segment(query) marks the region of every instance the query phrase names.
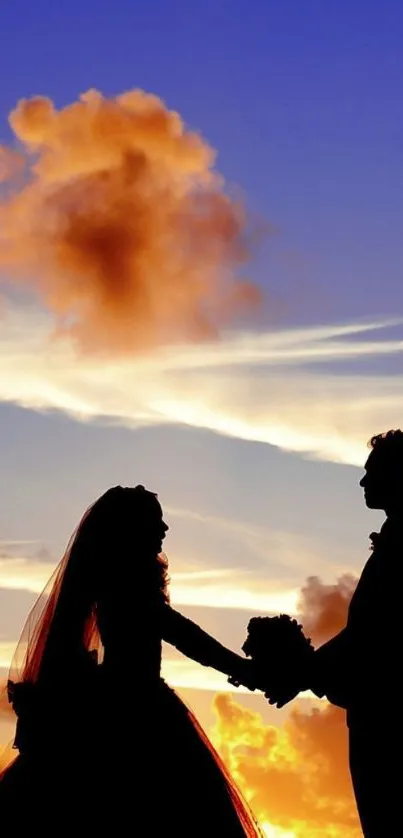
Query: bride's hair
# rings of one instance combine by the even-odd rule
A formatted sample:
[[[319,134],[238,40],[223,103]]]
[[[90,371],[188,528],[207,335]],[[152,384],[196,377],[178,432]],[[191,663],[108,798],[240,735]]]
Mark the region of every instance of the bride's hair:
[[[119,486],[108,490],[87,510],[71,539],[63,558],[28,617],[11,666],[10,681],[35,683],[44,677],[57,675],[58,667],[66,671],[88,653],[100,655],[102,648],[98,609],[102,610],[102,602],[107,594],[117,560],[135,562],[136,578],[146,594],[168,601],[168,583],[167,560],[152,547],[155,542],[155,528],[158,524],[157,513],[159,507],[156,495],[141,486],[126,489]]]

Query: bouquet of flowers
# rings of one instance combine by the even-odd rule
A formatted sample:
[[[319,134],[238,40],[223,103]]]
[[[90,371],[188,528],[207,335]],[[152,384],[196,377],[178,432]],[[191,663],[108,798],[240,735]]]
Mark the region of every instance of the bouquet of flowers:
[[[280,707],[309,685],[309,673],[314,651],[311,641],[304,634],[301,625],[294,619],[287,615],[283,614],[275,617],[256,617],[251,619],[248,626],[248,634],[242,648],[245,654],[252,659],[256,669],[256,680],[270,702]]]

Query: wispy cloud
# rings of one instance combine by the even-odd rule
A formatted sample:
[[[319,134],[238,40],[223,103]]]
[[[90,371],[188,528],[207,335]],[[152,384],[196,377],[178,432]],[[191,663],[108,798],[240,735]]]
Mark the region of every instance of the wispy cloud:
[[[17,547],[38,544],[39,542],[38,540],[26,539],[0,539],[0,555],[2,551]]]
[[[0,641],[0,669],[8,669],[11,663],[14,653],[16,646],[16,642],[4,641]]]
[[[403,351],[403,339],[375,339],[384,328],[402,326],[402,320],[279,330],[264,333],[230,334],[218,344],[171,349],[139,359],[114,362],[99,357],[77,359],[67,342],[49,340],[51,325],[45,314],[34,309],[11,309],[5,317],[0,338],[0,399],[38,410],[61,410],[82,421],[102,420],[131,427],[164,424],[182,424],[245,440],[256,441],[327,460],[359,465],[365,457],[367,437],[377,431],[400,423],[403,412],[403,376],[370,373],[359,365],[364,361],[399,356]]]
[[[179,606],[240,609],[250,612],[261,611],[269,613],[284,610],[295,613],[299,589],[282,586],[277,582],[257,576],[241,569],[204,569],[176,572],[171,587],[172,602]],[[16,558],[0,559],[0,589],[23,591],[38,594],[44,589],[50,577],[55,565],[50,562],[42,562],[34,559]]]
[[[31,558],[19,557],[10,557],[0,557],[0,589],[26,591],[34,594],[38,594],[43,590],[53,571],[57,563],[45,562]]]
[[[255,574],[257,587],[272,573],[275,566],[288,573],[288,578],[305,579],[308,567],[310,574],[319,575],[324,578],[340,576],[350,571],[356,559],[353,551],[346,551],[346,546],[326,543],[314,536],[259,525],[248,521],[236,520],[214,515],[200,513],[193,510],[164,506],[165,517],[183,530],[185,525],[190,524],[192,529],[192,535],[195,551],[200,541],[202,548],[202,559],[197,569],[203,570],[204,563],[208,567],[213,563],[214,573],[220,564],[230,568],[232,574],[235,566],[251,571]],[[225,540],[227,562],[223,563],[223,556],[217,558],[217,547],[209,554],[205,547],[205,533],[213,534],[216,545],[219,537]],[[178,570],[194,569],[191,556],[182,559],[180,551],[175,556],[175,579],[178,580]]]
[[[277,588],[267,580],[249,574],[227,569],[203,572],[176,573],[171,586],[172,601],[181,606],[244,610],[250,613],[258,611],[269,613],[285,612],[295,614],[299,595],[299,588]]]

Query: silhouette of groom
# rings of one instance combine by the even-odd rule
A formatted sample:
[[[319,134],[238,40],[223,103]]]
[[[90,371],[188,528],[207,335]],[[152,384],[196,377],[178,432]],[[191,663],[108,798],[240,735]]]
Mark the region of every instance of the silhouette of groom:
[[[401,715],[401,684],[403,621],[402,595],[403,555],[403,431],[392,431],[373,437],[370,443],[371,451],[365,466],[365,474],[361,481],[367,508],[385,510],[387,518],[380,532],[371,536],[373,551],[365,566],[350,604],[346,627],[314,653],[310,687],[319,696],[325,696],[333,703],[346,709],[349,732],[350,768],[357,805],[365,838],[383,838],[403,834],[402,811],[401,769],[398,764],[403,757],[403,741]]]

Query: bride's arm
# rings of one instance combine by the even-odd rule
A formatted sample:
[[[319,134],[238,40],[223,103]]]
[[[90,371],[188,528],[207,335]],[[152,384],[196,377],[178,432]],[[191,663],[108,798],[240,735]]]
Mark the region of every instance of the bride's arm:
[[[247,659],[231,651],[221,644],[192,621],[166,604],[163,608],[162,625],[162,638],[188,657],[205,666],[211,667],[229,676],[238,682],[252,689],[256,688],[253,672],[253,664]]]

